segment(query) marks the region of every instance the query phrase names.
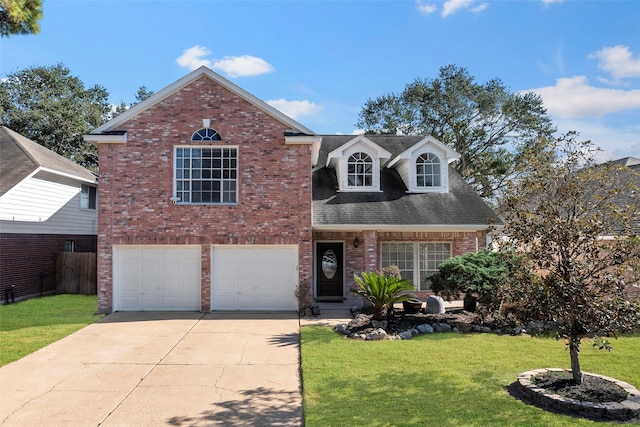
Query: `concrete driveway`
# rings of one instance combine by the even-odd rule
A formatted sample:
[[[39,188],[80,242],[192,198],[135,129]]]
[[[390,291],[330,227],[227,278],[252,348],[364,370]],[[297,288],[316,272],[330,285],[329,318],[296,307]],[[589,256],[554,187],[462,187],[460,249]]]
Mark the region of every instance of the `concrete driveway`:
[[[299,321],[296,313],[115,313],[87,327],[20,360],[0,368],[0,426],[144,426],[163,425],[186,426],[302,426],[302,406],[299,365]]]

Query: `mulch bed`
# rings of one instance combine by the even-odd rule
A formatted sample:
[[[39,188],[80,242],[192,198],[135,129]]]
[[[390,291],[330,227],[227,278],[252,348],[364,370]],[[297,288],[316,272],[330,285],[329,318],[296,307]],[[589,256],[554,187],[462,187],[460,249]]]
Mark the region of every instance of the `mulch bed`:
[[[608,402],[620,402],[626,399],[627,393],[617,385],[601,378],[584,374],[582,384],[578,385],[574,382],[571,372],[549,372],[536,376],[534,379],[535,384],[540,387],[553,392],[561,396],[577,400],[601,403]]]

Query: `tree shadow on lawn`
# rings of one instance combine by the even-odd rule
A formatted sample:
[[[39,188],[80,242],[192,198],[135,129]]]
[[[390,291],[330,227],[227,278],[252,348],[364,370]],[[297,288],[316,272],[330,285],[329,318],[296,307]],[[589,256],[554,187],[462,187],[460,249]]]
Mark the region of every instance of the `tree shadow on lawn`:
[[[429,361],[425,359],[425,367],[417,373],[413,371],[409,374],[397,370],[392,372],[381,367],[378,372],[356,380],[352,377],[344,378],[338,374],[330,378],[323,378],[322,384],[310,391],[314,396],[313,408],[304,407],[309,425],[323,425],[323,414],[336,414],[336,406],[340,406],[341,425],[393,426],[415,426],[434,425],[441,426],[482,425],[490,426],[509,425],[565,425],[567,420],[550,420],[548,414],[533,412],[524,408],[520,402],[511,398],[504,390],[505,386],[498,381],[488,384],[489,379],[482,384],[476,384],[473,378],[469,381],[462,376],[447,373],[437,368],[428,368]]]
[[[282,391],[261,387],[240,392],[242,398],[213,403],[211,411],[204,411],[198,416],[175,416],[168,419],[167,424],[174,426],[194,425],[202,423],[203,419],[207,421],[206,425],[235,427],[256,426],[301,426],[303,422],[303,411],[298,392]]]

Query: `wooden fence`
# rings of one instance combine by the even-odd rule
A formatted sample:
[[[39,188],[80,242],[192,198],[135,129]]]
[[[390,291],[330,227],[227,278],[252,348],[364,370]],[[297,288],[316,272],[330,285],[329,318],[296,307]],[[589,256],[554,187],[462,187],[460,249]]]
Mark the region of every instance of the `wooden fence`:
[[[59,293],[93,295],[97,295],[97,260],[96,253],[64,252],[56,253],[56,288]]]

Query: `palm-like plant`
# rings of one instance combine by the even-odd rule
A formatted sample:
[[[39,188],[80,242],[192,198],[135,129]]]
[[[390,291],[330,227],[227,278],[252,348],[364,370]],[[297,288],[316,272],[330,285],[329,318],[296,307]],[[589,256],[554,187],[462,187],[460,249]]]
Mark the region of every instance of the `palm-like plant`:
[[[389,307],[396,303],[409,300],[415,297],[410,294],[402,294],[403,291],[413,290],[413,285],[410,281],[397,276],[380,272],[362,272],[361,276],[355,275],[354,278],[357,286],[354,292],[358,295],[368,300],[373,306],[373,319],[378,320],[382,320],[387,314]]]

